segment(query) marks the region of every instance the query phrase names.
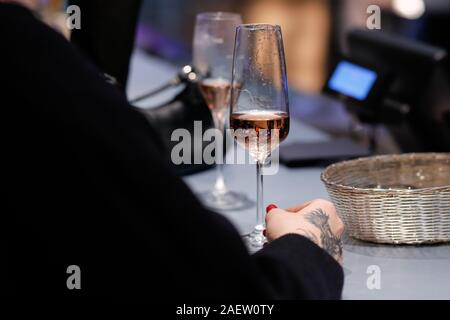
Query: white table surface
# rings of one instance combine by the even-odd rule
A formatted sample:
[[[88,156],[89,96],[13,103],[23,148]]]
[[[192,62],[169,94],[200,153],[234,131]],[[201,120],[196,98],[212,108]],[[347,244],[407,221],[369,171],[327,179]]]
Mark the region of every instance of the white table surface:
[[[400,246],[378,245],[358,241],[345,237],[344,244],[344,260],[345,282],[343,299],[450,299],[450,245],[420,246]],[[288,168],[280,165],[278,174],[264,177],[264,204],[275,203],[282,208],[316,198],[329,198],[320,178],[321,168]],[[174,75],[177,70],[169,64],[137,50],[132,59],[128,95],[132,98],[163,83]],[[251,165],[228,165],[225,169],[226,184],[230,189],[244,193],[255,201],[256,180],[255,167]],[[286,143],[294,141],[322,141],[330,138],[318,130],[294,120]],[[246,210],[231,212],[222,212],[236,227],[242,234],[249,233],[255,221],[255,207]],[[212,188],[215,180],[215,169],[203,172],[183,178],[195,193],[199,193]],[[140,106],[157,105],[174,95],[173,91],[140,103]],[[379,269],[380,281],[380,289],[368,289],[367,281],[373,278],[371,268]]]

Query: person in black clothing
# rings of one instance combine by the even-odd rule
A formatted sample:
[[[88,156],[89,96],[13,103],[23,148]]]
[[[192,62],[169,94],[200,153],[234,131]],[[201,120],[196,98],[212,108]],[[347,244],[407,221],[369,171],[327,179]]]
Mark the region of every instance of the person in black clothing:
[[[332,204],[323,200],[316,200],[287,210],[271,209],[266,218],[269,244],[255,255],[249,255],[236,230],[225,218],[204,208],[188,188],[169,168],[168,159],[162,151],[154,130],[145,118],[131,107],[122,91],[104,81],[99,70],[82,56],[69,42],[38,20],[26,8],[0,0],[0,73],[2,118],[2,178],[4,202],[0,232],[3,256],[1,267],[5,280],[0,288],[2,295],[65,295],[202,299],[242,298],[265,299],[340,299],[343,283],[343,272],[339,262],[343,257],[340,242],[343,226]],[[67,267],[77,264],[81,271],[81,290],[69,290],[67,286]]]

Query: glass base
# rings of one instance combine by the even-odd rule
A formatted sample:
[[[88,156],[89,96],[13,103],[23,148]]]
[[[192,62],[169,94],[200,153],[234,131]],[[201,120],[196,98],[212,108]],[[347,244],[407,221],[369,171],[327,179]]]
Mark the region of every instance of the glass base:
[[[259,226],[255,226],[255,228],[250,234],[246,235],[243,237],[248,249],[251,251],[249,252],[254,252],[259,250],[263,248],[264,244],[268,242],[266,238],[263,234],[264,226],[262,225],[257,225]]]
[[[249,199],[245,194],[239,193],[232,191],[227,190],[223,191],[212,190],[199,194],[200,198],[201,198],[204,205],[208,208],[215,210],[226,210],[224,211],[233,210],[240,210],[248,208],[254,206],[254,202]]]

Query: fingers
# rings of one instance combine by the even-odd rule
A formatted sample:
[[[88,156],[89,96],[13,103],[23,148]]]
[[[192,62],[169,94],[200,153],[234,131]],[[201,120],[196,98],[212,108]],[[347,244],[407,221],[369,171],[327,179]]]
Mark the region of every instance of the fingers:
[[[332,210],[333,213],[334,211],[334,205],[330,202],[326,200],[322,199],[315,199],[310,201],[309,201],[286,209],[286,211],[295,213],[303,210],[307,208],[312,207],[309,209],[313,209],[319,207],[327,211]]]
[[[301,204],[299,204],[297,205],[286,209],[286,211],[292,212],[296,212],[300,211],[308,206],[314,201],[316,200],[312,200]]]
[[[313,203],[318,201],[322,199],[315,199],[317,200],[312,200],[286,209],[283,210],[286,211],[294,213],[298,212],[307,207]],[[273,209],[279,208],[276,205],[272,204],[270,204],[266,209],[266,213],[268,213]]]
[[[297,213],[306,209],[313,209],[319,207],[329,213],[336,211],[334,210],[334,206],[331,202],[321,199],[316,199],[285,209],[281,209],[276,206],[277,205],[272,204],[268,205],[266,209],[266,222],[268,217],[269,216],[273,214],[277,214],[289,212],[292,213]]]
[[[285,209],[279,209],[276,205],[272,204],[268,205],[266,209],[266,219],[273,214],[277,214],[289,212],[290,213],[301,213],[308,210],[319,208],[323,209],[328,215],[335,215],[336,211],[334,205],[330,202],[326,200],[322,199],[316,199]]]
[[[272,209],[278,208],[277,205],[273,204],[269,204],[266,208],[266,213],[270,212]]]
[[[322,209],[327,215],[332,216],[336,215],[336,211],[334,205],[330,202],[326,200],[322,199],[317,199],[310,202],[300,210],[297,212],[302,213],[309,212],[309,211],[317,209]]]
[[[342,264],[342,245],[341,236],[344,230],[344,224],[337,214],[334,206],[331,202],[321,199],[316,199],[287,209],[281,209],[274,205],[270,205],[266,208],[267,213],[265,218],[267,227],[266,235],[269,242],[282,236],[289,233],[297,233],[308,238],[335,258],[338,262]]]
[[[266,220],[267,222],[267,218],[270,212],[270,215],[280,213],[280,209],[281,211],[285,211],[279,208],[278,207],[278,206],[274,204],[269,204],[266,208]]]
[[[275,208],[270,208],[268,207],[269,210],[267,210],[265,218],[266,224],[271,218],[281,214],[285,214],[286,212],[286,211],[277,207]]]

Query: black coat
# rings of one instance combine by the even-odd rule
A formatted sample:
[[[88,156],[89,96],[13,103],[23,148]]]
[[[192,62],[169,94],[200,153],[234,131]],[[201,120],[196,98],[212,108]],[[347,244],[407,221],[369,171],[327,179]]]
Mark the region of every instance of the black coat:
[[[2,144],[2,208],[0,227],[2,256],[2,294],[149,296],[164,298],[340,298],[343,282],[343,270],[328,254],[308,240],[298,235],[288,235],[273,242],[255,255],[249,255],[234,227],[220,215],[206,210],[182,181],[169,170],[167,158],[158,145],[155,132],[143,116],[131,108],[122,92],[104,81],[97,69],[83,58],[64,38],[34,18],[30,12],[18,6],[0,4],[0,88]],[[67,290],[67,268],[70,264],[81,267],[81,290]]]

